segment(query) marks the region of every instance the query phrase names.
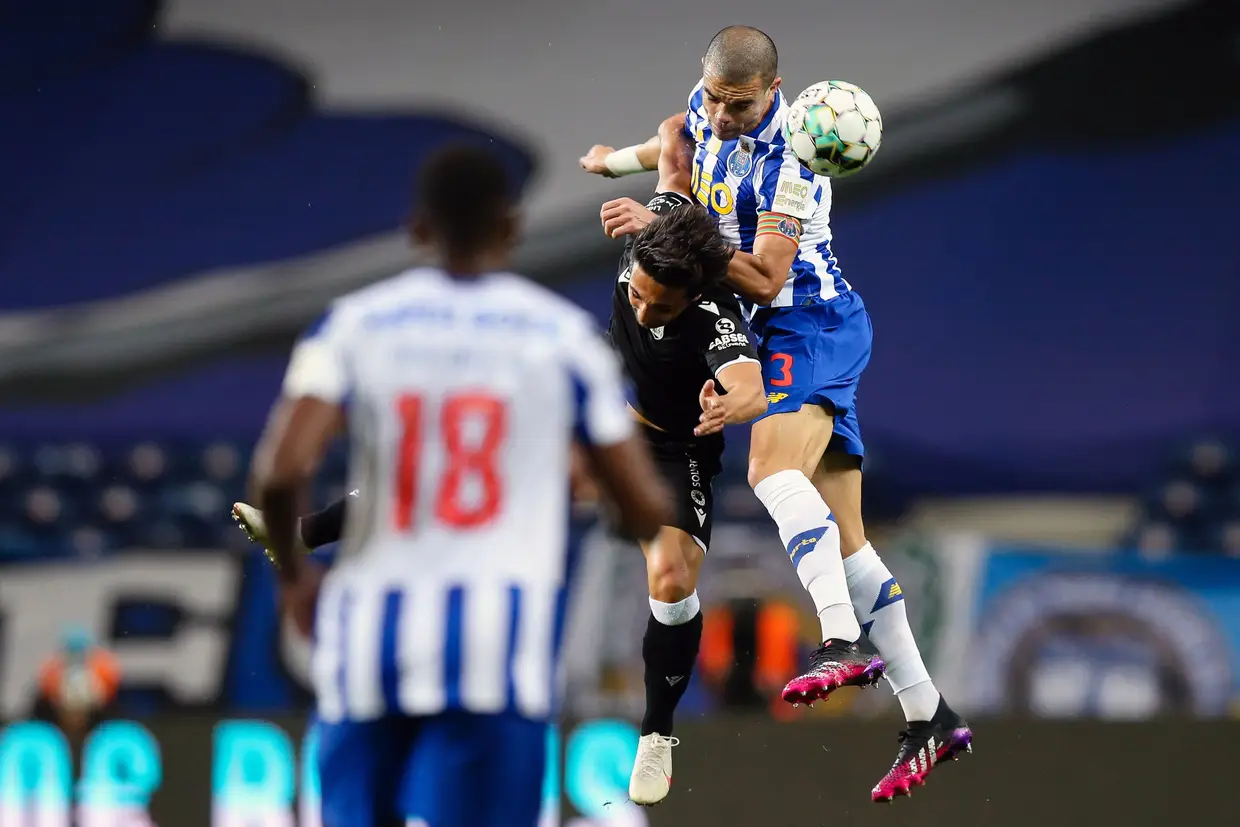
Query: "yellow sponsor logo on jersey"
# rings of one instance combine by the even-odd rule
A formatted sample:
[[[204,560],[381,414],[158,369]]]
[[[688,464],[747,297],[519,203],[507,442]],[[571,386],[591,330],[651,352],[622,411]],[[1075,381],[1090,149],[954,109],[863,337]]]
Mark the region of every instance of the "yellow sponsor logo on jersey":
[[[719,215],[727,215],[732,213],[734,209],[734,200],[730,189],[725,183],[717,183],[712,186],[710,192],[710,207]]]
[[[714,172],[704,173],[703,164],[695,161],[692,172],[691,189],[697,201],[713,211],[717,216],[723,216],[731,214],[735,208],[734,198],[731,190],[725,182],[714,182]]]

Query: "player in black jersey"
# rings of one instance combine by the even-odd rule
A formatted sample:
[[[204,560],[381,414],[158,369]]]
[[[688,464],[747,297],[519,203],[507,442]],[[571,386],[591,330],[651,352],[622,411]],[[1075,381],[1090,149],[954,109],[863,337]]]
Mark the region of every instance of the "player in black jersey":
[[[725,425],[748,422],[767,410],[760,363],[748,337],[736,298],[722,283],[732,251],[719,236],[713,218],[684,196],[671,191],[658,194],[648,204],[656,219],[626,242],[613,295],[612,314],[608,334],[635,385],[634,415],[641,423],[658,467],[676,496],[674,524],[663,527],[653,541],[641,544],[647,561],[651,613],[643,642],[647,704],[629,794],[637,804],[655,804],[667,796],[672,773],[671,748],[679,742],[672,736],[673,714],[686,689],[698,652],[703,622],[695,583],[711,537],[713,499],[710,485],[721,469]],[[301,519],[300,536],[308,550],[334,542],[340,538],[351,495]],[[265,543],[265,527],[260,510],[237,502],[232,515],[254,542]]]
[[[656,804],[668,794],[672,772],[671,748],[679,742],[672,737],[673,713],[685,690],[698,653],[702,623],[695,581],[711,538],[712,506],[711,482],[721,469],[724,425],[746,422],[766,412],[766,401],[760,363],[748,337],[736,298],[721,284],[732,252],[719,236],[711,216],[682,195],[664,191],[648,203],[656,219],[627,242],[613,296],[609,335],[636,387],[633,405],[659,467],[675,497],[673,525],[664,526],[654,541],[641,544],[646,557],[651,611],[643,643],[646,701],[638,752],[630,781],[629,797],[638,804]]]

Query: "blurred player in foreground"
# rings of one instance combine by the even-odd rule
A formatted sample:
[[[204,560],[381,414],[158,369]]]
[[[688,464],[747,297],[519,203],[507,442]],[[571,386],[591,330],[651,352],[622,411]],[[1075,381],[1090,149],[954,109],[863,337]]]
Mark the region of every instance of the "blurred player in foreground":
[[[633,415],[653,452],[658,470],[673,492],[674,513],[653,539],[641,543],[647,562],[651,614],[643,642],[646,695],[638,752],[630,779],[629,798],[641,805],[656,804],[668,795],[672,774],[673,721],[675,709],[687,689],[701,642],[702,620],[695,582],[710,542],[713,511],[712,481],[721,469],[724,426],[752,420],[767,408],[760,364],[746,334],[738,302],[722,284],[731,250],[719,236],[713,220],[704,210],[660,183],[659,192],[647,206],[661,217],[626,244],[615,286],[609,336],[636,388]],[[311,549],[339,540],[347,513],[363,508],[353,494],[300,520],[303,545]],[[234,517],[254,542],[266,543],[263,514],[245,503],[234,504]]]
[[[538,821],[566,581],[569,455],[576,435],[622,526],[648,541],[668,519],[667,494],[625,408],[620,366],[584,311],[506,269],[516,236],[515,206],[502,165],[483,150],[460,148],[444,152],[426,165],[411,233],[439,257],[439,267],[415,269],[339,299],[295,347],[279,399],[254,457],[253,490],[265,516],[268,546],[279,569],[282,608],[315,643],[311,669],[320,722],[319,766],[325,827],[379,827],[419,819],[435,827],[533,827]],[[329,443],[347,421],[352,443],[350,478],[368,492],[348,521],[339,560],[326,576],[294,547],[299,505]]]
[[[703,57],[703,77],[690,94],[688,111],[669,118],[649,142],[616,151],[598,144],[580,162],[587,171],[612,177],[680,164],[686,167],[687,190],[716,217],[723,238],[739,249],[729,263],[728,284],[742,297],[763,364],[770,408],[752,428],[749,482],[777,525],[787,551],[818,612],[823,644],[811,657],[808,671],[790,682],[782,694],[787,702],[814,702],[841,687],[872,685],[885,671],[908,721],[894,765],[872,790],[874,801],[888,801],[922,783],[936,764],[969,748],[973,733],[936,691],[909,627],[901,588],[866,538],[861,509],[863,445],[854,401],[860,377],[870,358],[872,327],[862,300],[842,276],[830,244],[831,182],[804,169],[785,142],[783,127],[788,107],[781,91],[775,43],[757,29],[737,25],[718,32]],[[603,205],[604,228],[613,236],[637,233],[654,219],[651,211],[629,198]],[[863,627],[882,657],[871,657],[857,646]]]

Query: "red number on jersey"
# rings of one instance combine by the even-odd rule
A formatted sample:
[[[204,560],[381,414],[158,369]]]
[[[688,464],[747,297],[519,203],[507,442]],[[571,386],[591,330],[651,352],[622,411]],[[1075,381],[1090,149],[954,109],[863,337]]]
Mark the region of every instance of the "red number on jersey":
[[[791,355],[784,353],[776,353],[771,356],[772,366],[779,371],[779,375],[769,379],[768,384],[774,387],[784,387],[792,385],[793,381],[791,370],[794,360]]]
[[[446,398],[442,409],[441,434],[445,456],[445,467],[435,500],[435,515],[438,520],[448,526],[464,529],[480,527],[494,519],[501,507],[503,488],[497,465],[499,451],[506,437],[507,409],[503,401],[482,393],[466,393]],[[398,453],[395,520],[397,531],[411,530],[417,495],[417,479],[423,435],[422,397],[407,395],[398,399],[397,408],[403,429]],[[479,492],[476,502],[464,503],[462,495],[467,484],[476,480]],[[477,422],[478,435],[468,434],[467,427]]]

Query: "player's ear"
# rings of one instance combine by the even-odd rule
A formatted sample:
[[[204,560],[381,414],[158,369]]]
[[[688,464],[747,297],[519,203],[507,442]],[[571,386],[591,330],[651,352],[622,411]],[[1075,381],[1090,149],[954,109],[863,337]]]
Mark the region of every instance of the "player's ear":
[[[782,84],[782,77],[777,76],[772,82],[770,87],[769,92],[773,94],[777,90],[779,89]]]

